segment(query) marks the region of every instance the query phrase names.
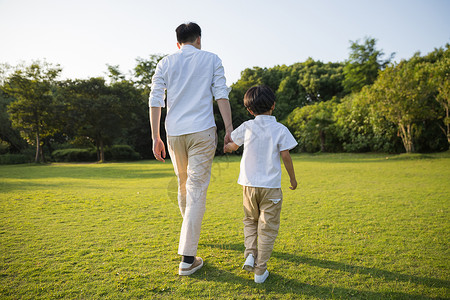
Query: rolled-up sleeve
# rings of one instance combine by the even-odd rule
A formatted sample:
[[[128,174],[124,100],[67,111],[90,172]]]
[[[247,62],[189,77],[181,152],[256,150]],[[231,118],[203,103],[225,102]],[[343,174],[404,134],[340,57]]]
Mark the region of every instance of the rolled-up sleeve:
[[[149,98],[149,107],[165,107],[165,100],[164,102],[165,97],[166,83],[164,79],[163,73],[164,63],[164,59],[158,63],[154,74],[152,78],[151,89],[150,95]]]
[[[243,123],[231,133],[231,138],[234,143],[239,146],[241,146],[244,144],[246,125],[245,127],[245,123]]]
[[[223,68],[221,59],[217,56],[215,56],[214,67],[214,72],[212,82],[212,92],[215,99],[229,99],[228,95],[231,90],[231,87],[227,87],[226,82],[225,74],[224,73],[224,68]]]

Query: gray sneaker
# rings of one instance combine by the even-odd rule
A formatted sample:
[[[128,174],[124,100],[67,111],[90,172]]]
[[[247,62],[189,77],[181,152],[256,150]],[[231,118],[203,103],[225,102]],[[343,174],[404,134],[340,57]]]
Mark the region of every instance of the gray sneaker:
[[[193,274],[203,266],[203,262],[202,258],[198,257],[195,257],[194,262],[191,264],[181,262],[179,266],[179,275],[187,276]]]
[[[243,269],[247,271],[252,272],[254,271],[254,258],[252,254],[249,254],[247,257],[245,262],[242,268]]]

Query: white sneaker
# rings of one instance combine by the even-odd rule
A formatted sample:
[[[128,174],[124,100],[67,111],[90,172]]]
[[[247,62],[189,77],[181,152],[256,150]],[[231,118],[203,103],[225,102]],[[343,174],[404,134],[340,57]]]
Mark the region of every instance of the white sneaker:
[[[253,272],[254,268],[254,258],[252,254],[249,254],[247,257],[245,262],[242,268],[243,269],[250,272]]]
[[[269,274],[270,273],[266,270],[264,274],[260,275],[256,275],[255,273],[254,279],[255,283],[262,283],[268,278]]]

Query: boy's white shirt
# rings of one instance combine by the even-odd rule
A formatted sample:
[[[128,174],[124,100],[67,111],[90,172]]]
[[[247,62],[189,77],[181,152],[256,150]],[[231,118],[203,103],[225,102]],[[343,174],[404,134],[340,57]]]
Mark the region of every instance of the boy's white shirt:
[[[270,115],[258,115],[252,120],[247,121],[242,124],[231,133],[231,137],[234,143],[239,146],[244,145],[244,152],[241,160],[239,177],[238,182],[240,185],[256,187],[271,188],[281,188],[281,174],[280,151],[289,150],[297,146],[297,142],[287,128],[283,125],[277,122],[275,117]]]

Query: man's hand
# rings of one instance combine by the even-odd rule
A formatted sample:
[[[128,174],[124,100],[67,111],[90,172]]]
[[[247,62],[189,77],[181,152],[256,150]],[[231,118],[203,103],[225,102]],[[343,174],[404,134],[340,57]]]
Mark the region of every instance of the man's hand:
[[[224,153],[227,153],[226,149],[226,145],[229,143],[233,142],[231,138],[231,132],[227,132],[225,135],[224,140],[224,150],[223,148]]]
[[[155,157],[158,161],[165,162],[166,153],[165,148],[163,141],[159,138],[153,140],[153,153]]]
[[[293,179],[291,179],[290,182],[291,186],[289,187],[291,190],[295,190],[297,187],[297,182],[295,178]]]

